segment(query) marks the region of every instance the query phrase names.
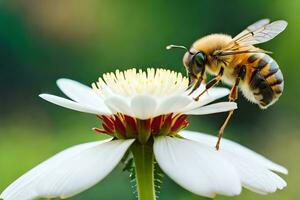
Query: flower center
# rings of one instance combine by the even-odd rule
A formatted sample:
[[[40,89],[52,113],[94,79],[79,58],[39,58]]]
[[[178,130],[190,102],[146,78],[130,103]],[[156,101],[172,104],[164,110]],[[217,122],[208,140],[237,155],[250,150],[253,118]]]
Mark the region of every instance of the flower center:
[[[125,102],[125,104],[138,95],[144,95],[154,97],[159,104],[170,97],[185,93],[188,88],[188,79],[181,74],[170,70],[149,68],[146,71],[133,69],[122,71],[117,70],[115,73],[107,73],[100,77],[98,81],[92,85],[94,91],[100,95],[105,100],[109,103],[110,97],[121,96]],[[157,110],[157,116],[153,110],[153,117],[135,116],[134,114],[124,113],[117,110],[112,115],[101,115],[97,116],[102,120],[102,129],[98,128],[94,128],[93,130],[99,133],[103,133],[119,139],[137,138],[138,141],[143,144],[147,142],[151,136],[170,135],[175,135],[182,129],[188,126],[187,116],[178,112],[169,110],[161,114]]]
[[[97,115],[102,121],[102,125],[103,129],[97,128],[93,128],[94,131],[98,133],[103,133],[119,139],[137,138],[141,144],[146,143],[151,136],[157,136],[166,135],[170,136],[175,135],[182,129],[188,126],[190,124],[187,120],[187,115],[181,114],[175,114],[177,115],[172,114],[162,115],[149,119],[143,120],[132,117],[120,113],[113,115]]]
[[[93,89],[104,98],[110,96],[112,92],[119,95],[130,97],[139,94],[146,94],[156,96],[167,96],[175,94],[180,92],[184,92],[188,86],[188,79],[180,73],[164,69],[160,69],[148,68],[147,71],[137,70],[133,68],[125,71],[120,71],[118,70],[114,73],[107,73],[103,75],[103,78],[100,77],[98,81],[92,85]]]

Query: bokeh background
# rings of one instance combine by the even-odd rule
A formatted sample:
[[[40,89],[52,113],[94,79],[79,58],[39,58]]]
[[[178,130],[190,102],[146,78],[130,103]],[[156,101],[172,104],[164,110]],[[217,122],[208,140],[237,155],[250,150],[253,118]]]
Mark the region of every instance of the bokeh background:
[[[22,174],[37,164],[67,147],[80,143],[101,139],[99,135],[92,133],[91,128],[100,125],[96,117],[57,107],[38,98],[39,93],[46,92],[61,95],[55,84],[56,79],[63,77],[74,79],[89,85],[105,72],[132,67],[166,67],[185,73],[182,64],[183,51],[179,50],[166,51],[165,46],[171,43],[181,44],[189,46],[194,40],[209,33],[220,32],[235,35],[251,23],[262,18],[284,19],[290,22],[287,30],[268,43],[260,45],[263,49],[274,51],[273,56],[280,65],[285,77],[285,90],[283,95],[275,105],[263,111],[243,98],[238,99],[239,108],[225,132],[225,137],[239,142],[289,168],[289,176],[282,176],[288,183],[288,187],[271,195],[263,196],[244,190],[240,196],[232,198],[218,196],[217,199],[253,200],[265,199],[269,200],[300,199],[300,162],[299,153],[300,139],[299,130],[300,126],[299,81],[300,68],[299,64],[300,28],[299,19],[300,1],[262,1],[258,0],[246,1],[205,0],[183,1],[144,1],[72,0],[25,0],[27,1],[9,0],[0,2],[0,151],[0,191]],[[128,173],[121,173],[121,166],[101,182],[94,187],[72,198],[76,200],[83,199],[134,199],[129,184]],[[189,129],[216,134],[227,114],[216,114],[209,116],[190,118],[191,124]],[[160,199],[165,200],[171,199],[188,200],[205,199],[187,192],[165,176]]]

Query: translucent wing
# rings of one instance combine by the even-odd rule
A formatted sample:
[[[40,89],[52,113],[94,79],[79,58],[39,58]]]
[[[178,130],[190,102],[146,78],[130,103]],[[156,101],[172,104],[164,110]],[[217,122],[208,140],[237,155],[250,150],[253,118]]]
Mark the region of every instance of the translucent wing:
[[[270,23],[270,20],[268,19],[263,19],[261,20],[260,20],[256,22],[249,26],[244,30],[236,36],[232,39],[234,40],[237,40],[250,33],[251,32],[252,32]]]
[[[281,20],[275,21],[271,23],[269,19],[262,19],[249,26],[243,31],[232,39],[232,42],[231,42],[224,48],[220,50],[216,50],[213,54],[216,56],[221,56],[237,54],[244,53],[272,53],[261,49],[251,46],[252,45],[261,43],[266,42],[274,38],[275,37],[285,29],[287,25],[287,21]]]
[[[266,42],[274,38],[275,37],[284,30],[287,26],[287,22],[283,20],[274,21],[274,22],[266,24],[269,20],[261,20],[256,23],[250,26],[245,30],[242,33],[244,32],[244,35],[240,34],[233,39],[234,42],[244,45],[252,45],[261,43]]]

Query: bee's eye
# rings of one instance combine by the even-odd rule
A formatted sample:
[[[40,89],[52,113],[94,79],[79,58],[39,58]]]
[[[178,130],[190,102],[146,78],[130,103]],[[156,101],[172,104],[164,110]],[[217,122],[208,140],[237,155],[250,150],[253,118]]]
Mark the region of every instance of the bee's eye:
[[[204,53],[200,52],[198,52],[194,57],[195,61],[197,64],[198,65],[204,65],[205,63],[206,58]]]
[[[199,52],[195,52],[189,53],[191,52],[186,52],[186,53],[183,60],[185,66],[188,72],[192,74],[196,75],[202,72],[204,72],[204,70],[206,62],[206,55],[201,51],[197,51]]]

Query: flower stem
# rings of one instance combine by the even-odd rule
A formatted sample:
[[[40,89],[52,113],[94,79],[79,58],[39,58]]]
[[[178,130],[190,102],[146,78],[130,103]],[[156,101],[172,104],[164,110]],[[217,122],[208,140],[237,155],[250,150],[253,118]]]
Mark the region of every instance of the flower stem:
[[[136,182],[137,186],[138,198],[140,200],[155,200],[156,198],[155,194],[154,179],[154,163],[153,146],[152,142],[149,140],[146,144],[142,144],[138,142],[136,142],[132,145],[131,149],[133,154],[135,165]]]

